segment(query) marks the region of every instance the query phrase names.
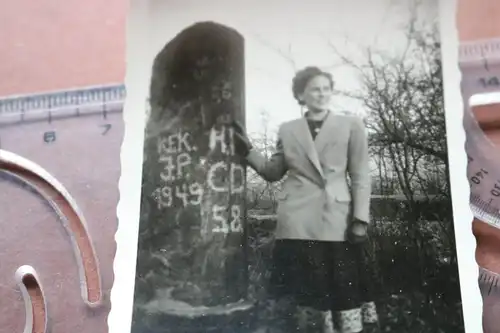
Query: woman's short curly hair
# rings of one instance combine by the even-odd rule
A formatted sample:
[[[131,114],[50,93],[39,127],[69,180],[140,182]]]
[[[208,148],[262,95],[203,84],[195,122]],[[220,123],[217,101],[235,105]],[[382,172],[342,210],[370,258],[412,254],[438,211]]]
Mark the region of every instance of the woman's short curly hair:
[[[317,76],[323,76],[327,78],[330,82],[333,89],[334,82],[333,78],[331,74],[323,71],[319,67],[309,66],[297,72],[292,82],[292,89],[293,95],[300,105],[304,105],[304,102],[299,99],[299,95],[303,93],[308,82],[313,78]]]

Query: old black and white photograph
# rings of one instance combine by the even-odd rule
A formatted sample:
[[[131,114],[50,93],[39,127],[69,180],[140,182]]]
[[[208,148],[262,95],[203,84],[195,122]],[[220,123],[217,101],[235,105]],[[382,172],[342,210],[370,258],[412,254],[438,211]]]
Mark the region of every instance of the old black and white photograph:
[[[290,332],[323,333],[396,332],[400,333],[465,332],[458,269],[449,176],[438,0],[338,0],[306,2],[217,0],[209,2],[148,1],[147,24],[148,83],[144,135],[139,225],[132,325],[132,333],[267,333]]]

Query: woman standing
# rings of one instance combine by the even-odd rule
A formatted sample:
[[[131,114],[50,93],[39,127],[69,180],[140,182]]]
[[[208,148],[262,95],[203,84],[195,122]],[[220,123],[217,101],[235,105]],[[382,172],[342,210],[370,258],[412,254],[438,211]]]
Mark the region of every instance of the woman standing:
[[[298,313],[307,313],[309,308],[322,313],[324,332],[333,332],[333,325],[342,333],[353,333],[362,332],[365,323],[375,323],[377,319],[375,305],[369,294],[363,254],[363,244],[367,238],[371,186],[367,138],[363,121],[353,116],[334,115],[329,109],[334,83],[331,75],[315,67],[307,67],[297,73],[293,81],[293,95],[300,105],[307,108],[306,116],[282,124],[279,129],[276,151],[271,158],[267,159],[254,150],[242,128],[236,123],[235,144],[239,153],[256,172],[267,181],[278,181],[287,174],[279,200],[277,215],[276,241],[273,256],[274,265],[271,279],[274,294],[278,297],[291,296],[299,308]],[[303,315],[297,327],[308,330],[306,321]]]

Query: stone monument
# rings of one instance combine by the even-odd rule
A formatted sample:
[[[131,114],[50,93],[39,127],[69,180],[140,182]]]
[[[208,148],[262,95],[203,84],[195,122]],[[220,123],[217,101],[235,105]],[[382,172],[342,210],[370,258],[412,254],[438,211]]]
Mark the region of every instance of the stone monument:
[[[223,332],[243,332],[248,326],[252,305],[247,299],[248,279],[248,268],[245,219],[246,170],[235,152],[231,122],[235,119],[244,125],[245,118],[244,77],[244,38],[234,30],[212,22],[200,22],[182,31],[158,54],[154,62],[150,90],[150,108],[145,133],[140,229],[135,292],[135,317],[139,323],[138,313],[143,313],[148,322],[150,332]],[[132,331],[145,332],[144,324],[137,323],[142,328]]]

